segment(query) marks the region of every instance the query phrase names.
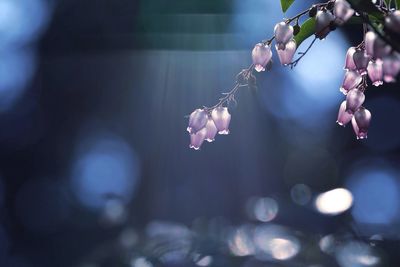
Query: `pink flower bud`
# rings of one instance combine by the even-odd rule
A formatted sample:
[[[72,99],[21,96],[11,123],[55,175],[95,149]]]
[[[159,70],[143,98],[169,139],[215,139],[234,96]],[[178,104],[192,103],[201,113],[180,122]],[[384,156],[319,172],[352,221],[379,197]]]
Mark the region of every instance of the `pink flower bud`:
[[[209,117],[205,129],[206,127],[206,135],[205,139],[209,142],[213,142],[218,131],[217,127],[216,127],[214,122],[212,118],[210,117]]]
[[[346,101],[343,101],[340,106],[338,114],[338,117],[336,122],[341,126],[345,126],[346,124],[350,122],[353,116],[353,115],[346,112]]]
[[[217,107],[212,111],[211,115],[216,127],[217,127],[218,131],[219,134],[223,134],[224,135],[229,134],[229,126],[231,118],[231,116],[229,113],[227,108],[225,107]]]
[[[356,71],[346,71],[342,85],[342,86],[340,89],[341,92],[346,95],[348,91],[349,91],[354,88],[360,84],[362,80],[362,76]]]
[[[364,50],[356,50],[356,51],[353,55],[353,59],[357,69],[361,75],[365,75],[367,72],[367,68],[370,58],[369,56],[365,54]]]
[[[328,34],[330,31],[330,25],[333,20],[334,22],[334,17],[332,13],[329,11],[323,11],[321,10],[317,12],[316,19],[316,37],[320,39],[324,39]]]
[[[368,67],[367,66],[368,75],[370,79],[374,86],[379,86],[383,84],[383,65],[382,60],[378,59],[374,61],[370,61]]]
[[[389,83],[391,82],[395,82],[396,80],[396,76],[399,74],[400,70],[400,55],[397,53],[392,53],[392,54],[388,56],[383,59],[383,67],[384,81]]]
[[[189,147],[195,149],[195,150],[199,150],[205,139],[207,134],[207,130],[208,129],[204,128],[202,129],[196,133],[192,134],[190,134],[190,143]]]
[[[352,119],[352,123],[354,131],[357,137],[357,139],[365,139],[367,138],[368,130],[370,124],[371,118],[372,117],[370,111],[369,111],[363,107],[360,107],[355,113],[353,118]]]
[[[252,57],[253,63],[255,66],[255,70],[258,72],[265,71],[265,68],[269,61],[271,60],[272,54],[270,47],[268,45],[264,45],[261,43],[257,43],[259,44],[256,44],[252,52]]]
[[[350,114],[354,114],[361,106],[364,102],[365,100],[365,96],[363,92],[361,90],[357,89],[353,89],[349,91],[346,98],[346,112]]]
[[[205,127],[208,119],[208,116],[206,111],[202,109],[196,109],[196,110],[192,112],[189,118],[189,124],[187,130],[190,134],[194,134],[196,133]]]
[[[350,47],[347,52],[346,56],[344,69],[347,70],[356,70],[357,68],[354,62],[353,57],[353,56],[356,51],[355,47]]]
[[[274,27],[275,39],[276,43],[278,48],[278,50],[284,50],[286,46],[286,45],[293,37],[293,32],[294,30],[292,26],[284,22],[279,22],[281,23],[276,24],[275,29]]]
[[[388,45],[372,31],[370,31],[366,33],[365,38],[365,54],[375,59],[380,58],[382,58],[386,56],[390,53],[391,49],[389,45]]]
[[[285,48],[284,50],[280,50],[278,49],[278,45],[276,45],[276,49],[278,54],[279,59],[282,65],[287,65],[291,63],[294,55],[296,51],[297,47],[296,42],[293,40],[291,40],[291,41],[287,43]]]
[[[344,0],[337,0],[335,1],[334,10],[334,14],[336,18],[335,22],[339,25],[341,25],[348,21],[353,15],[354,14],[354,10],[353,10],[348,2]]]
[[[400,34],[400,11],[398,10],[396,10],[388,15],[385,19],[385,26],[390,30],[399,34]]]

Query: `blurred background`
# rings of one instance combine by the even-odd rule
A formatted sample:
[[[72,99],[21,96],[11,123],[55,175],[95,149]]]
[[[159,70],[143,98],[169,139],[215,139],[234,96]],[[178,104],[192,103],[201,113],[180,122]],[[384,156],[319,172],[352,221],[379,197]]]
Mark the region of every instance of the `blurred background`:
[[[344,59],[348,47],[359,43],[362,37],[360,25],[351,25],[330,34],[326,40],[317,43],[293,71],[279,66],[277,57],[272,72],[257,74],[258,90],[241,89],[237,106],[231,107],[231,134],[204,145],[200,151],[190,150],[186,115],[199,106],[214,104],[221,94],[232,88],[236,73],[251,64],[250,52],[255,43],[271,36],[275,23],[310,6],[314,1],[296,1],[287,14],[282,14],[278,0],[167,1],[163,0],[0,0],[0,267],[68,267],[237,266],[250,267],[267,266],[323,267],[400,266],[400,236],[400,96],[398,83],[367,90],[366,106],[374,114],[368,140],[357,141],[351,127],[342,128],[335,124],[338,107],[344,98],[339,89],[342,80]],[[298,50],[305,51],[306,42]]]

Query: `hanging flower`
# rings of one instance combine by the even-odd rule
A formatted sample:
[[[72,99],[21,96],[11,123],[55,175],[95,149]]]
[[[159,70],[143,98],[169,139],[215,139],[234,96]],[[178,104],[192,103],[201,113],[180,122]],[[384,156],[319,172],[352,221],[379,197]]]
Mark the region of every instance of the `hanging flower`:
[[[205,127],[206,131],[206,135],[205,140],[209,142],[213,142],[215,139],[216,133],[217,135],[218,130],[212,118],[209,116],[207,123]]]
[[[385,19],[385,26],[390,30],[396,33],[400,34],[400,11],[398,10],[396,10],[388,15]]]
[[[258,72],[265,71],[265,69],[267,65],[270,61],[272,56],[272,52],[269,46],[261,43],[257,43],[259,44],[256,44],[252,52],[252,57],[253,63],[255,66],[255,70]]]
[[[340,90],[341,92],[346,95],[347,93],[347,92],[356,87],[362,82],[362,76],[356,71],[347,71],[345,74],[341,89]]]
[[[343,0],[337,0],[335,1],[334,10],[334,14],[336,18],[335,22],[339,25],[343,25],[346,22],[352,17],[355,12],[347,1]]]
[[[397,81],[396,80],[396,76],[399,74],[400,70],[400,54],[399,54],[395,52],[388,56],[383,59],[383,67],[384,81],[389,83]]]
[[[354,47],[350,47],[347,52],[346,55],[345,64],[344,69],[347,70],[356,70],[357,68],[354,62],[353,56],[356,51],[356,48]]]
[[[192,134],[190,134],[190,143],[189,147],[196,150],[199,150],[201,146],[206,138],[207,133],[207,129],[205,128],[202,129],[196,133]]]
[[[197,109],[191,113],[189,119],[189,124],[187,128],[187,130],[190,134],[194,134],[196,133],[205,127],[207,122],[208,118],[207,112],[203,109]]]
[[[341,126],[345,126],[346,124],[350,122],[353,116],[353,115],[346,112],[346,101],[343,101],[340,106],[338,114],[338,117],[336,122]]]
[[[350,114],[354,114],[361,106],[364,102],[365,100],[365,96],[363,92],[361,90],[357,89],[353,89],[349,91],[346,97],[346,112]]]
[[[225,135],[229,134],[229,126],[231,118],[231,116],[229,112],[228,111],[227,107],[218,107],[214,109],[213,109],[211,113],[211,116],[214,122],[219,134]]]
[[[382,58],[386,56],[390,53],[391,48],[375,33],[371,31],[367,32],[364,39],[365,43],[365,51],[366,55],[367,55],[374,59]]]
[[[368,55],[366,55],[364,50],[359,50],[361,49],[354,51],[353,57],[354,63],[358,71],[361,75],[365,75],[367,72],[367,68],[370,58]]]
[[[370,61],[367,68],[368,75],[371,81],[374,86],[379,86],[383,84],[383,65],[382,60],[378,59],[374,61]]]
[[[370,123],[372,117],[370,111],[364,108],[365,107],[360,107],[355,113],[353,118],[352,119],[352,123],[353,129],[356,135],[357,139],[365,139],[367,138],[368,130]]]
[[[277,46],[278,50],[284,50],[286,46],[286,45],[293,37],[293,32],[294,30],[292,26],[284,22],[279,22],[281,23],[276,24],[275,29],[274,27],[275,39]]]
[[[324,39],[328,34],[330,31],[330,26],[331,24],[334,20],[334,18],[333,14],[329,11],[328,10],[324,11],[321,10],[317,12],[316,19],[316,29],[315,27],[316,33],[316,37],[320,39]]]
[[[278,49],[278,45],[276,45],[276,49],[278,54],[279,59],[282,65],[287,65],[291,63],[297,48],[297,46],[295,40],[292,40],[287,43],[285,48],[284,50],[280,50]]]

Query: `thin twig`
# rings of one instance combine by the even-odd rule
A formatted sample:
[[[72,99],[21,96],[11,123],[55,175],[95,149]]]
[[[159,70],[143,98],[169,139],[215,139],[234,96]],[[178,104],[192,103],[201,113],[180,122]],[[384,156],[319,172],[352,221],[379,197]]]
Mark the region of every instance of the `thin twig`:
[[[307,49],[304,52],[300,52],[297,54],[302,55],[294,61],[287,65],[292,69],[297,66],[297,65],[302,58],[307,54],[314,44],[318,38],[316,37],[315,36],[313,40],[310,44]]]

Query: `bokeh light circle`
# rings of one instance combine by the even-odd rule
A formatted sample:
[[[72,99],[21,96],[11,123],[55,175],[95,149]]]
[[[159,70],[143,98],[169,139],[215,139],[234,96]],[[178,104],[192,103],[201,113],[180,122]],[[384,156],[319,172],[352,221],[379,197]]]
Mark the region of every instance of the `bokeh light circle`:
[[[130,201],[132,197],[139,178],[139,160],[136,154],[128,144],[124,140],[117,136],[106,133],[102,133],[94,136],[90,136],[81,141],[76,153],[76,158],[73,167],[71,182],[72,190],[81,204],[88,208],[95,209],[104,208],[108,200],[115,198],[125,202]]]

